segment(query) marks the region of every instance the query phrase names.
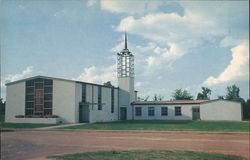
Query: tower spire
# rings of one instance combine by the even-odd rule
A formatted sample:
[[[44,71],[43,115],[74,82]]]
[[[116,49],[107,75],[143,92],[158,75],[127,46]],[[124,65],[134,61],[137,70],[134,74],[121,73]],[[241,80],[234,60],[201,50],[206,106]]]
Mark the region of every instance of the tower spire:
[[[127,35],[125,30],[125,49],[127,49]]]

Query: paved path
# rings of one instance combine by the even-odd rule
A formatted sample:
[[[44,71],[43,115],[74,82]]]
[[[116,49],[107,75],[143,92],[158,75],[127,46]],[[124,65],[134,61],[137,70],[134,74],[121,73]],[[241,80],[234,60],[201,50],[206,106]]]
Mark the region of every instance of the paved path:
[[[58,131],[36,130],[30,131],[26,130],[18,130],[13,132],[2,132],[2,159],[20,160],[25,159],[34,159],[39,160],[46,159],[44,157],[51,155],[65,154],[74,153],[107,150],[183,150],[194,151],[211,152],[235,155],[242,156],[247,158],[250,156],[249,151],[250,150],[249,143],[249,134],[213,134],[189,132],[186,133],[182,132],[171,132],[167,133],[159,132],[137,132],[115,131],[117,132],[107,131],[103,132],[99,131]]]
[[[72,124],[65,124],[54,126],[46,127],[36,128],[34,129],[41,130],[47,130],[60,128],[65,127],[74,126],[83,125],[87,123],[74,123]]]

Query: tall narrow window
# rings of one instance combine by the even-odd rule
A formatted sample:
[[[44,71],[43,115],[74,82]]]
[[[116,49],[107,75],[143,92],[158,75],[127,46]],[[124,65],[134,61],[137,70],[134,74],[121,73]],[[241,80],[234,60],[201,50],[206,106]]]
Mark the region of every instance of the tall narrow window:
[[[102,110],[102,103],[101,105],[102,101],[102,93],[101,95],[102,90],[101,86],[98,86],[98,110]]]
[[[167,116],[168,114],[168,107],[161,107],[161,115],[163,116]]]
[[[53,92],[53,82],[52,80],[44,79],[44,107],[43,114],[46,115],[52,115],[52,108]]]
[[[137,116],[141,116],[142,114],[142,112],[141,107],[135,107],[135,115]]]
[[[84,82],[82,85],[82,102],[86,102],[86,84]]]
[[[181,111],[181,107],[175,107],[175,116],[181,116],[182,115]]]
[[[114,113],[114,88],[111,88],[111,113]]]
[[[155,111],[154,108],[155,107],[148,107],[148,116],[154,116],[155,114],[155,112],[153,111]]]
[[[53,80],[38,78],[37,79],[31,80],[26,81],[26,89],[25,108],[25,115],[29,116],[36,115],[42,115],[40,116],[47,115],[52,115],[52,93],[53,89],[52,88],[53,84]]]

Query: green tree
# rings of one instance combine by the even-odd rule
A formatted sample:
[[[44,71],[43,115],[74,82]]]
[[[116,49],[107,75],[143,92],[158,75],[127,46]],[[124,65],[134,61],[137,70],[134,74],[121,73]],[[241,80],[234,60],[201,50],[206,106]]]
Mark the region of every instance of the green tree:
[[[228,100],[241,101],[241,102],[245,100],[243,99],[239,96],[240,89],[238,89],[240,88],[235,85],[233,85],[231,86],[227,86],[226,91],[227,89],[227,93],[225,98]]]
[[[224,99],[224,96],[218,96],[218,99]]]
[[[149,97],[150,96],[145,96],[147,97],[138,97],[137,100],[140,101],[148,101]]]
[[[162,101],[163,100],[163,96],[159,94],[160,95],[154,94],[153,101]]]
[[[211,93],[211,89],[204,87],[202,87],[202,92],[200,93],[198,93],[197,98],[197,100],[209,100],[210,98]]]
[[[172,95],[173,99],[176,100],[192,100],[193,98],[193,96],[190,96],[192,95],[185,90],[183,89],[176,89],[174,93]]]
[[[110,87],[114,87],[109,80],[108,82],[104,83],[104,86]]]

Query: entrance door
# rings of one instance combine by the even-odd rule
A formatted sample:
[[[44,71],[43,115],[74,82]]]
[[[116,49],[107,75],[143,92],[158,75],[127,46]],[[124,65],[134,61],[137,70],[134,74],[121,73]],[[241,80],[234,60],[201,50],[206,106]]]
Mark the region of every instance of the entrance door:
[[[120,119],[123,120],[127,120],[127,108],[125,107],[121,107],[120,110]]]
[[[200,118],[200,108],[192,108],[192,119],[195,120],[199,120]]]
[[[87,105],[79,105],[79,123],[88,122],[89,122],[89,106]]]

